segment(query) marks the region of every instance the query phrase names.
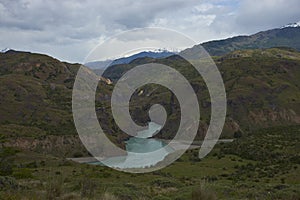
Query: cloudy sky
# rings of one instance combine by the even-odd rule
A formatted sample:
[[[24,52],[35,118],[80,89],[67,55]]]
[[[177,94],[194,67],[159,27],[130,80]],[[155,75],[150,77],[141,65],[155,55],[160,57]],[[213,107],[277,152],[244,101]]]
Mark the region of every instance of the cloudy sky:
[[[0,48],[3,49],[7,47],[13,49],[44,53],[53,56],[61,60],[72,62],[82,62],[85,57],[96,45],[115,34],[136,28],[151,27],[161,27],[176,30],[190,37],[198,43],[215,39],[220,39],[241,34],[251,34],[263,30],[280,27],[288,23],[300,21],[300,0],[150,0],[97,0],[63,0],[0,0]]]

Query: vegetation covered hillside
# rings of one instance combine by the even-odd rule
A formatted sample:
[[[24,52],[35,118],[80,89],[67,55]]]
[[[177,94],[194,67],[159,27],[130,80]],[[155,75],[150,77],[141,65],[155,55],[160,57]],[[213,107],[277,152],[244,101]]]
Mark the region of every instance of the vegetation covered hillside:
[[[253,200],[258,199],[275,200],[297,200],[300,196],[300,178],[299,146],[300,126],[289,126],[287,127],[276,127],[260,130],[252,133],[247,137],[238,138],[232,143],[218,144],[208,156],[200,161],[198,157],[198,149],[189,150],[179,159],[171,165],[161,170],[144,174],[131,174],[117,171],[104,166],[74,163],[63,158],[54,157],[48,154],[38,154],[33,152],[21,151],[10,148],[6,148],[0,151],[0,199],[23,199],[27,200],[36,199],[58,199],[63,200],[70,199],[137,200],[194,200],[205,199],[209,200],[224,199],[231,199],[235,200],[246,199]]]
[[[31,150],[41,152],[46,152],[60,156],[73,154],[75,150],[81,152],[86,152],[77,136],[72,116],[71,105],[72,89],[76,73],[80,65],[65,63],[51,57],[44,55],[10,50],[10,51],[0,54],[0,137],[3,144],[10,146],[17,146],[18,148]]]
[[[72,87],[79,64],[70,64],[61,62],[45,55],[35,54],[24,52],[9,51],[5,53],[1,53],[0,76],[1,83],[0,87],[1,109],[0,122],[1,138],[5,140],[7,145],[13,145],[28,149],[42,150],[58,154],[62,151],[69,155],[77,153],[70,149],[75,146],[81,146],[78,151],[86,153],[80,143],[73,122],[71,107],[71,101]],[[234,134],[245,133],[258,128],[282,125],[299,124],[300,100],[299,88],[300,72],[300,53],[296,50],[285,48],[273,48],[262,50],[248,50],[236,51],[223,56],[214,58],[222,74],[226,88],[228,104],[227,118],[222,137],[228,137],[232,138]],[[167,124],[158,136],[170,140],[176,132],[180,116],[178,103],[176,97],[167,89],[152,84],[139,89],[133,96],[130,109],[133,118],[137,123],[146,124],[149,120],[147,110],[155,103],[163,104],[169,114]],[[137,65],[145,63],[156,62],[172,66],[188,78],[197,94],[201,111],[201,119],[197,139],[203,138],[210,119],[210,99],[205,84],[196,71],[191,66],[178,56],[172,56],[164,59],[142,58],[137,59],[128,64],[112,66],[105,71],[104,76],[115,81],[128,70]],[[120,144],[128,137],[119,130],[111,116],[110,103],[110,96],[114,85],[109,85],[104,82],[100,82],[97,98],[96,109],[99,120],[105,131],[112,140]]]
[[[211,41],[200,44],[213,56],[217,56],[224,55],[231,52],[236,50],[251,49],[259,49],[277,47],[290,47],[295,49],[300,50],[300,27],[284,27],[284,28],[268,30],[269,31],[262,31],[258,33],[248,36],[239,36],[227,39],[221,40]],[[194,49],[192,48],[187,50],[189,51]],[[197,45],[193,48],[197,49]]]
[[[273,126],[295,124],[300,124],[300,119],[299,115],[300,111],[300,53],[295,50],[287,48],[272,48],[261,50],[241,50],[230,53],[220,57],[214,57],[216,63],[222,75],[226,89],[228,106],[227,119],[223,133],[223,137],[231,137],[236,131],[247,132],[259,128]],[[205,84],[196,71],[189,63],[177,56],[172,56],[165,59],[155,59],[151,58],[137,59],[128,64],[111,66],[104,72],[104,76],[111,79],[115,82],[127,71],[138,65],[145,63],[160,63],[174,67],[189,80],[198,97],[201,113],[201,127],[198,132],[198,137],[202,138],[209,121],[210,107],[210,99]],[[149,85],[140,89],[132,98],[132,105],[141,106],[136,112],[132,111],[132,116],[139,116],[139,120],[148,121],[147,112],[139,112],[142,110],[147,110],[151,102],[162,103],[170,115],[168,120],[169,124],[168,128],[162,130],[163,137],[173,137],[169,134],[176,132],[179,119],[179,106],[175,97],[165,88],[159,86]],[[142,95],[139,91],[143,91]]]
[[[88,156],[77,135],[73,122],[71,110],[72,87],[79,65],[64,63],[45,55],[12,51],[0,54],[0,142],[0,199],[129,199],[252,199],[298,199],[300,195],[298,174],[300,168],[298,143],[299,139],[300,83],[300,52],[286,48],[273,48],[261,50],[241,50],[232,52],[223,56],[213,57],[223,76],[226,89],[228,102],[228,113],[222,137],[236,137],[234,143],[218,144],[206,158],[199,160],[198,149],[190,150],[174,163],[165,169],[142,175],[135,175],[119,172],[106,167],[75,163],[65,158]],[[148,121],[147,110],[154,102],[164,105],[169,115],[166,126],[157,137],[172,138],[178,125],[179,107],[176,97],[165,88],[154,85],[146,85],[136,91],[131,100],[130,113],[137,123],[144,124]],[[152,62],[162,63],[173,67],[186,76],[197,94],[202,115],[197,140],[203,138],[209,120],[210,104],[209,96],[205,84],[191,66],[178,56],[172,56],[164,59],[139,58],[126,65],[114,65],[106,71],[106,76],[115,81],[127,70],[137,65]],[[127,136],[122,133],[115,124],[110,111],[110,95],[114,87],[102,78],[96,96],[96,111],[100,122],[110,139],[122,147]]]

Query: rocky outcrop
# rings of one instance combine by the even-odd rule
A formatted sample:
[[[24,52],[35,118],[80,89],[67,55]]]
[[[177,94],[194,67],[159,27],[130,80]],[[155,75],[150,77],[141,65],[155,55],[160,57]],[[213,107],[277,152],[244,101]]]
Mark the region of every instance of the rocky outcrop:
[[[300,122],[300,115],[299,115],[292,109],[284,109],[276,110],[266,109],[264,110],[254,111],[250,111],[248,117],[251,123],[259,125],[262,125],[268,122],[271,123],[276,123],[280,125],[280,124],[285,123],[292,123],[299,124]]]
[[[21,150],[29,151],[33,151],[43,153],[48,153],[57,156],[67,156],[72,157],[75,153],[79,153],[83,155],[88,155],[88,154],[85,148],[82,144],[79,137],[76,135],[68,135],[60,136],[50,135],[48,136],[44,136],[39,138],[27,137],[20,137],[13,139],[9,139],[3,143],[2,142],[2,146],[13,147],[17,148]]]

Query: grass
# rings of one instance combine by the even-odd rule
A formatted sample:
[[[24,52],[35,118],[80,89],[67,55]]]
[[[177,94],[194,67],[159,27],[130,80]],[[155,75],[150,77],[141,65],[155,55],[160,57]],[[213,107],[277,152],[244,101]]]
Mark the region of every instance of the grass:
[[[76,163],[60,158],[29,152],[21,152],[6,154],[13,157],[13,170],[11,176],[19,189],[12,195],[10,187],[16,187],[8,183],[0,192],[0,198],[11,195],[18,199],[18,194],[22,193],[24,198],[29,198],[32,193],[36,194],[37,198],[60,199],[78,199],[82,198],[93,199],[191,199],[292,199],[299,197],[300,193],[299,187],[300,183],[298,176],[300,172],[300,163],[294,157],[299,155],[297,144],[300,126],[280,127],[260,130],[247,137],[238,138],[232,143],[218,144],[208,156],[201,160],[195,161],[194,156],[198,150],[189,150],[176,162],[161,170],[145,174],[132,174],[116,171],[107,167]],[[277,147],[276,153],[281,156],[270,158],[269,154],[260,154],[256,156],[255,152],[271,152],[267,149]],[[269,147],[257,145],[253,148],[259,151],[251,151],[253,143],[273,145]],[[240,148],[248,149],[250,151],[244,151]]]

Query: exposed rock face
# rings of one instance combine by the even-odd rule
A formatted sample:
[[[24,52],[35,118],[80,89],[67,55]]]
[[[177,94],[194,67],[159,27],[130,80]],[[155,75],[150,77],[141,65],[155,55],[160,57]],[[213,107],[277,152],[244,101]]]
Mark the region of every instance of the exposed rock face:
[[[104,82],[108,85],[111,85],[112,83],[112,81],[110,79],[102,77],[101,75],[99,79],[99,80]]]
[[[70,135],[60,136],[48,135],[50,136],[45,136],[40,138],[22,137],[11,139],[7,141],[2,144],[4,146],[15,147],[22,150],[31,151],[36,151],[36,152],[52,154],[56,156],[70,156],[72,157],[74,153],[78,153],[79,152],[83,154],[81,155],[86,155],[88,154],[77,135]]]
[[[250,123],[251,123],[259,125],[262,125],[267,122],[274,123],[282,124],[285,123],[294,123],[299,124],[300,122],[300,115],[296,114],[296,113],[294,110],[290,109],[283,109],[275,111],[270,109],[269,110],[251,111],[250,110],[249,115]]]

